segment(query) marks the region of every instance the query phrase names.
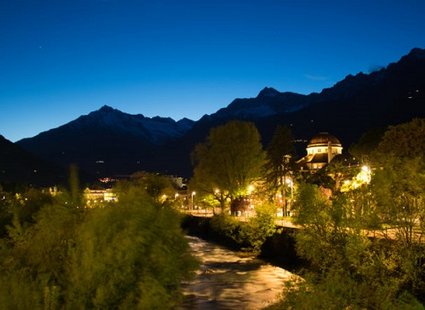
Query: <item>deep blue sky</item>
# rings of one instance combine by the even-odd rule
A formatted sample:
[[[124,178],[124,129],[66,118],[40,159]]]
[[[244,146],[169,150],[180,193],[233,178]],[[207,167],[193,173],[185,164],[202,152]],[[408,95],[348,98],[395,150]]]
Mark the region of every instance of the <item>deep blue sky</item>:
[[[350,74],[369,71],[395,61],[415,47],[425,47],[425,0],[398,0],[309,0],[189,0],[146,1],[108,0],[0,0],[0,134],[13,141],[56,127],[107,104],[128,113],[167,116],[177,119],[186,117],[197,120],[204,114],[210,114],[227,105],[236,97],[253,97],[266,85],[282,91],[292,91],[302,93],[319,92]]]

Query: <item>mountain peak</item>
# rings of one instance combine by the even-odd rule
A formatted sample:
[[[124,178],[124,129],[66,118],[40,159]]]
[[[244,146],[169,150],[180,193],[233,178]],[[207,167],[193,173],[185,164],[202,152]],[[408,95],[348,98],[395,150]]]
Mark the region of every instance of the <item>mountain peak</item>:
[[[408,56],[414,57],[420,59],[425,59],[425,49],[418,48],[414,48],[409,52]]]
[[[116,111],[119,111],[107,105],[104,105],[97,111],[101,112],[108,113]]]
[[[281,93],[275,89],[271,87],[265,87],[265,88],[261,90],[257,97],[257,98],[266,97],[275,97],[279,95]]]
[[[194,121],[186,117],[184,117],[179,120],[177,121],[180,122],[194,122]]]

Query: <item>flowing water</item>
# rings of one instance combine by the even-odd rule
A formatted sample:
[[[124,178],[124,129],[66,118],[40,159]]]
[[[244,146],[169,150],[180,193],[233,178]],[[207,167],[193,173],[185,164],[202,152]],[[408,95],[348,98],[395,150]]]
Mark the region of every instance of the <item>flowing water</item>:
[[[217,245],[192,236],[187,236],[193,253],[201,262],[200,267],[192,281],[183,284],[183,292],[185,296],[185,301],[180,309],[261,309],[277,301],[283,291],[284,282],[297,276],[281,268],[276,267],[254,257],[248,257],[240,255],[240,253],[229,250]]]

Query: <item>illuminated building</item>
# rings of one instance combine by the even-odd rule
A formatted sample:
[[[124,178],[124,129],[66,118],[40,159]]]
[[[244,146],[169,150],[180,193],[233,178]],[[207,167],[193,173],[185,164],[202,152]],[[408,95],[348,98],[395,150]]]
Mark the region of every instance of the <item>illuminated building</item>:
[[[301,169],[306,171],[315,172],[330,163],[335,156],[342,154],[342,150],[343,148],[339,140],[334,136],[326,132],[321,132],[313,137],[309,142],[306,149],[307,151],[307,155],[299,160],[297,162]]]
[[[84,197],[87,203],[87,207],[98,206],[99,202],[101,204],[105,202],[115,202],[118,200],[116,194],[110,189],[95,189],[97,190],[86,188],[84,191]]]

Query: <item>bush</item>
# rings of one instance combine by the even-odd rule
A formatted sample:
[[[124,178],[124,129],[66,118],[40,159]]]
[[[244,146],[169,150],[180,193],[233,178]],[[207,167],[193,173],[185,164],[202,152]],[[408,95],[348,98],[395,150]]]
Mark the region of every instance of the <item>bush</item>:
[[[267,238],[271,236],[276,232],[275,223],[275,211],[273,205],[262,205],[256,207],[256,216],[249,218],[248,222],[242,222],[236,217],[229,216],[223,213],[212,218],[211,225],[216,234],[221,235],[237,244],[242,249],[256,253],[260,251],[261,247]]]
[[[157,206],[139,189],[130,187],[119,194],[119,203],[103,208],[85,210],[68,206],[59,202],[43,206],[35,217],[35,223],[27,228],[16,222],[10,230],[9,239],[3,239],[1,244],[0,273],[0,308],[16,308],[51,309],[68,308],[72,309],[93,308],[122,308],[165,309],[175,307],[179,299],[180,282],[189,276],[196,265],[190,254],[187,243],[180,228],[179,217],[171,209]]]

